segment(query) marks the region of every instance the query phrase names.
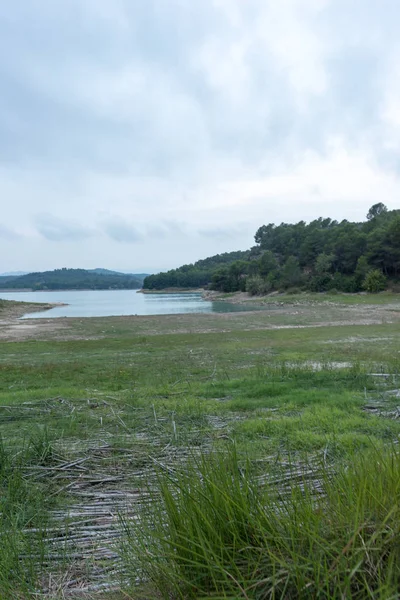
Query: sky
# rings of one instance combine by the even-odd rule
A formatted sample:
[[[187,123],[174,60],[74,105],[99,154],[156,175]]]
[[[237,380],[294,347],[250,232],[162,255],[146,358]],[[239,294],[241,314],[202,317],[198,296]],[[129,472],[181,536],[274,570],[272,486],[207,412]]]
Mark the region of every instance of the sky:
[[[0,271],[53,269],[63,267],[106,268],[149,273],[171,268],[222,252],[249,248],[254,242],[254,234],[261,225],[326,217],[362,221],[372,204],[383,201],[389,209],[400,208],[400,3],[396,0],[118,0],[15,0],[0,3]]]

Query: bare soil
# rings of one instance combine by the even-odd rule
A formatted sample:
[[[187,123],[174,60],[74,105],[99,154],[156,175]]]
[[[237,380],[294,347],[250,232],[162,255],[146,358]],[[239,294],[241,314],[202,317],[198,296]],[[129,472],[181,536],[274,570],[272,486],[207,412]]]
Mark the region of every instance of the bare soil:
[[[0,307],[0,340],[15,341],[37,338],[39,333],[44,334],[48,331],[53,332],[66,327],[56,319],[43,319],[21,320],[22,316],[27,313],[40,312],[45,310],[49,310],[61,304],[57,303],[48,304],[42,303],[37,303],[15,302],[11,301]]]

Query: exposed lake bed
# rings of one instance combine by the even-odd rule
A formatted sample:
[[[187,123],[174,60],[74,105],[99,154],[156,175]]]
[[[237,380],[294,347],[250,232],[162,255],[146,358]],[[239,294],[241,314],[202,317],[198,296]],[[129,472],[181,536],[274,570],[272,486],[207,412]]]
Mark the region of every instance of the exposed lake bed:
[[[320,328],[319,327],[394,324],[400,321],[398,295],[390,294],[365,296],[351,295],[328,296],[321,294],[276,295],[254,298],[248,297],[243,300],[241,296],[216,296],[214,300],[202,300],[200,293],[192,294],[187,293],[146,295],[124,290],[120,293],[115,291],[95,292],[36,292],[7,294],[7,308],[0,309],[0,340],[58,339],[97,339],[106,337],[116,331],[120,331],[127,335],[144,335],[197,333],[262,330]],[[110,315],[110,307],[119,310],[115,299],[122,296],[123,302],[120,306],[120,314]],[[141,302],[142,311],[133,303],[137,298]],[[76,302],[66,306],[58,303],[67,300]],[[108,302],[111,296],[113,303]],[[234,304],[238,300],[243,303]]]
[[[223,456],[223,473],[242,473],[245,464],[250,464],[252,481],[271,481],[271,493],[296,492],[300,474],[311,499],[313,491],[329,484],[321,479],[320,463],[338,470],[343,462],[353,466],[355,449],[391,447],[400,434],[397,410],[400,311],[394,297],[369,297],[370,305],[355,304],[365,298],[306,296],[259,298],[264,309],[234,312],[95,317],[47,317],[53,309],[45,312],[43,318],[17,318],[32,304],[6,303],[0,312],[0,389],[2,434],[8,458],[23,485],[17,502],[9,506],[25,508],[19,531],[9,533],[12,542],[18,533],[26,545],[17,557],[22,573],[32,573],[29,585],[45,598],[67,597],[94,598],[99,589],[115,590],[115,599],[157,597],[155,590],[128,589],[130,581],[137,583],[138,537],[137,522],[141,528],[148,510],[153,531],[162,498],[156,484],[164,465],[175,473],[191,473],[193,456]],[[359,529],[349,498],[347,516],[339,542],[337,525],[327,538],[337,545],[328,555],[339,556],[350,535]],[[367,468],[375,495],[380,465],[375,469],[368,453]],[[240,461],[234,470],[229,461],[233,447]],[[328,515],[336,510],[326,506],[317,514]],[[392,512],[394,492],[385,495]],[[23,440],[32,440],[24,455]],[[196,471],[191,482],[203,482]],[[383,454],[380,464],[392,464]],[[360,474],[359,463],[355,463],[354,474]],[[9,485],[2,494],[8,501]],[[217,522],[229,522],[218,514]],[[149,496],[149,481],[155,492]],[[218,466],[211,471],[219,478]],[[41,511],[33,510],[40,501]],[[42,292],[34,298],[47,298]],[[396,523],[397,512],[389,525]]]
[[[253,299],[246,301],[246,311],[48,318],[53,311],[69,309],[63,305],[49,308],[67,292],[41,293],[32,296],[47,303],[0,302],[0,389],[2,433],[8,459],[23,485],[18,500],[27,514],[16,534],[10,533],[11,542],[19,535],[26,545],[17,557],[22,573],[33,572],[27,584],[45,598],[68,597],[94,598],[99,589],[115,590],[115,599],[157,597],[156,591],[131,593],[129,584],[138,580],[138,529],[149,510],[152,532],[162,498],[157,487],[161,466],[191,475],[193,455],[223,457],[223,472],[242,473],[246,461],[250,461],[252,482],[271,478],[271,493],[295,489],[300,473],[309,493],[329,484],[321,479],[320,459],[332,469],[354,464],[354,448],[388,447],[399,437],[397,361],[399,354],[400,307],[396,296],[369,297],[275,296],[254,299],[261,308],[252,311]],[[351,502],[346,502],[348,516],[332,556],[339,555],[355,524]],[[368,471],[375,495],[378,472],[368,455]],[[18,318],[26,311],[48,308],[39,318]],[[234,447],[240,462],[231,470],[230,457]],[[23,451],[21,440],[29,439],[29,453]],[[336,509],[329,506],[317,514],[328,515]],[[207,302],[196,296],[191,306]],[[389,511],[396,493],[389,492]],[[337,525],[329,539],[337,540]],[[204,481],[194,472],[192,482]],[[212,471],[218,479],[221,472],[216,466]],[[156,492],[149,496],[149,481]],[[383,455],[382,464],[393,464]],[[149,537],[148,552],[154,550]],[[222,514],[216,521],[228,521]],[[13,447],[19,453],[14,461]],[[39,501],[41,511],[33,510]]]

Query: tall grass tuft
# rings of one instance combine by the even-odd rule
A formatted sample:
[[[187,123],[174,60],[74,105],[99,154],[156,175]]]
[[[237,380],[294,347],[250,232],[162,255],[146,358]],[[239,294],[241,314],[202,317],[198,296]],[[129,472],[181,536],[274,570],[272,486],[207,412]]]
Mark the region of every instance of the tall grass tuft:
[[[48,497],[49,487],[47,482],[38,482],[28,474],[26,467],[35,464],[41,464],[48,456],[49,448],[46,436],[42,439],[38,433],[26,440],[25,446],[21,449],[6,448],[0,437],[0,600],[28,598],[37,591],[42,559],[47,550],[44,541],[44,534],[48,518],[47,508],[50,502]]]
[[[234,449],[225,454],[197,459],[181,472],[161,471],[158,476],[158,490],[153,502],[133,529],[127,527],[127,557],[133,574],[154,586],[154,593],[164,598],[207,598],[304,599],[371,598],[385,600],[398,598],[400,589],[400,454],[393,447],[357,456],[332,477],[323,467],[318,491],[305,480],[281,491],[275,484],[260,488],[249,464],[243,466]]]

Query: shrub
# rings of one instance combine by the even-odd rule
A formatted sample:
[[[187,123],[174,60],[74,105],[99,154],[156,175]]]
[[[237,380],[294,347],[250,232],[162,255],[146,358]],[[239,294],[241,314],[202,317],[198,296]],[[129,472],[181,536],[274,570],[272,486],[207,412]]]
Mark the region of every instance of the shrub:
[[[258,275],[254,275],[249,277],[248,277],[246,281],[246,290],[251,296],[258,295],[260,292],[261,287],[263,283],[263,279]]]
[[[368,272],[363,283],[363,287],[367,292],[372,293],[376,293],[385,290],[387,285],[387,279],[380,270],[375,269]]]
[[[354,276],[346,275],[336,272],[333,276],[327,287],[328,287],[328,290],[335,288],[339,291],[347,293],[354,293],[360,291],[360,288],[355,277]]]
[[[263,279],[260,275],[254,275],[246,278],[246,290],[249,294],[253,296],[258,295],[264,295],[270,292],[273,288],[272,277],[267,277],[267,279]]]
[[[325,274],[323,275],[319,275],[313,276],[310,280],[308,287],[310,291],[317,292],[322,292],[327,291],[328,287],[331,280],[331,276],[329,274]]]

